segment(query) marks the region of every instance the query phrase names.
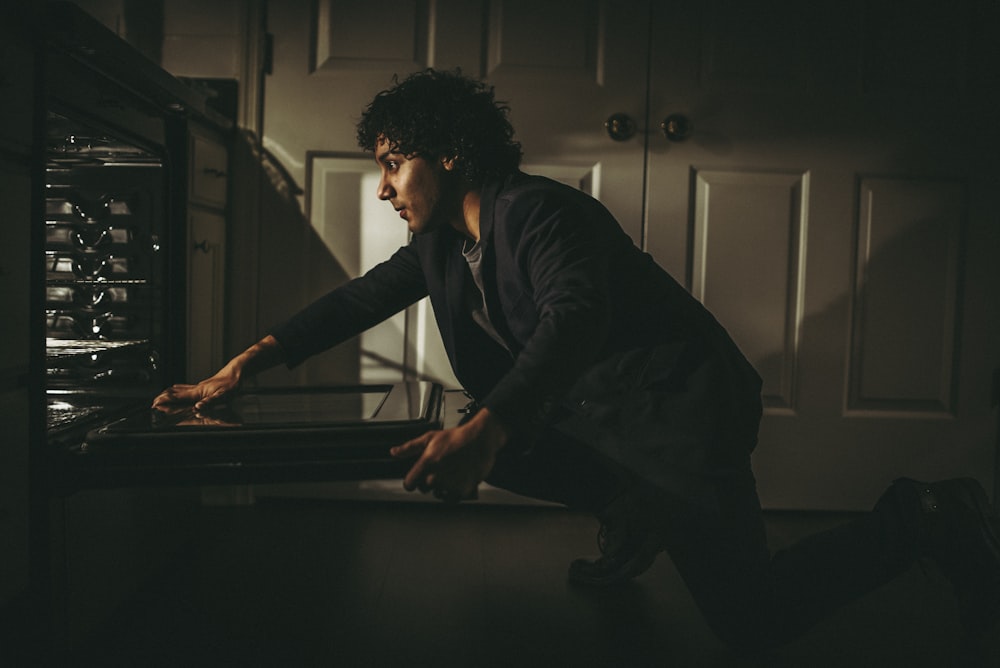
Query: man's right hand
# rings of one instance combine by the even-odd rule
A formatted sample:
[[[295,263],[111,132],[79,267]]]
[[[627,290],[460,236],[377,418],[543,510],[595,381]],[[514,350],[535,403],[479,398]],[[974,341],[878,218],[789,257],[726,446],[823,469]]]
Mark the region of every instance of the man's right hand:
[[[196,410],[211,406],[225,401],[238,389],[244,376],[249,377],[283,361],[284,353],[276,339],[268,334],[263,339],[232,359],[214,375],[196,384],[175,384],[162,392],[153,400],[152,407],[162,410],[180,405],[193,405]]]
[[[228,366],[213,376],[196,384],[175,384],[162,392],[153,400],[152,407],[161,410],[178,405],[192,405],[197,410],[222,402],[229,398],[239,386],[239,375],[227,372]]]

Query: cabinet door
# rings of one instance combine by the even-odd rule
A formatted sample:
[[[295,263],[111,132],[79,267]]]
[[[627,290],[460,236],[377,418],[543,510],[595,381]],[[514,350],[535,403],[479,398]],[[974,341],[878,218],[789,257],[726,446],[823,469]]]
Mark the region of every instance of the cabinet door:
[[[663,7],[655,2],[650,126],[677,113],[690,119],[692,136],[650,134],[648,184],[648,250],[717,315],[764,377],[765,414],[754,464],[763,503],[774,508],[868,509],[892,478],[974,476],[990,488],[996,436],[990,409],[990,373],[1000,362],[1000,270],[996,215],[1000,185],[997,166],[996,87],[982,78],[996,71],[993,33],[972,26],[996,25],[996,9],[959,1],[942,14],[932,8],[851,1],[830,5],[795,2],[749,3],[716,0]]]
[[[223,363],[223,338],[225,279],[225,246],[226,240],[225,219],[222,214],[193,207],[189,212],[188,300],[187,377],[191,383],[207,377],[220,368]]]
[[[226,206],[228,182],[228,152],[225,146],[197,132],[192,132],[190,137],[191,167],[189,174],[189,195],[192,201],[214,208],[222,208]]]
[[[0,340],[3,344],[0,348],[0,377],[23,374],[27,371],[29,352],[29,307],[31,292],[29,288],[29,265],[31,256],[28,252],[31,226],[30,211],[30,178],[26,168],[0,158],[0,206],[3,212],[3,218],[0,223],[4,241],[0,245],[0,300],[4,313],[0,320]]]
[[[28,492],[28,389],[0,392],[0,422],[3,426],[4,436],[0,445],[0,608],[15,596],[26,589],[28,582],[28,513],[29,509]]]

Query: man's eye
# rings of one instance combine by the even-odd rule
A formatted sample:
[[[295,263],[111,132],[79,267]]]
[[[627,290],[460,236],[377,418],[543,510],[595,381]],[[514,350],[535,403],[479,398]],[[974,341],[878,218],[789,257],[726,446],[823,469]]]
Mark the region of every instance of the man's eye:
[[[394,161],[387,161],[386,163],[386,167],[391,170],[393,170],[397,167],[397,163]]]

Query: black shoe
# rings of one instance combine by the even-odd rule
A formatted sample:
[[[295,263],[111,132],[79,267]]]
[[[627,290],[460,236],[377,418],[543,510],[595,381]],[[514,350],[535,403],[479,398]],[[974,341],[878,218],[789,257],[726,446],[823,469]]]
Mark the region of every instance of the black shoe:
[[[935,561],[954,587],[963,626],[975,637],[981,636],[1000,622],[1000,520],[989,503],[986,493],[975,479],[963,478],[931,483],[924,483],[902,478],[897,483],[913,487],[917,492],[921,508],[921,552]]]
[[[610,586],[620,584],[639,576],[651,567],[658,554],[665,549],[662,533],[657,526],[650,508],[644,506],[638,498],[630,494],[625,494],[613,503],[599,517],[601,524],[598,534],[598,545],[602,556],[595,559],[576,559],[570,565],[568,575],[572,583],[596,586]]]

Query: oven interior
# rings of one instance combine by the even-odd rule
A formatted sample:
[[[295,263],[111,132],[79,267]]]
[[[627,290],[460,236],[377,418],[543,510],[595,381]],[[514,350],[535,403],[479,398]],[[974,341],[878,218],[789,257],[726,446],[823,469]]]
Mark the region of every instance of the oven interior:
[[[44,220],[47,425],[50,437],[117,412],[130,402],[145,400],[165,384],[163,345],[167,332],[166,316],[168,280],[166,248],[167,180],[163,151],[122,138],[68,114],[51,111],[47,115]]]

